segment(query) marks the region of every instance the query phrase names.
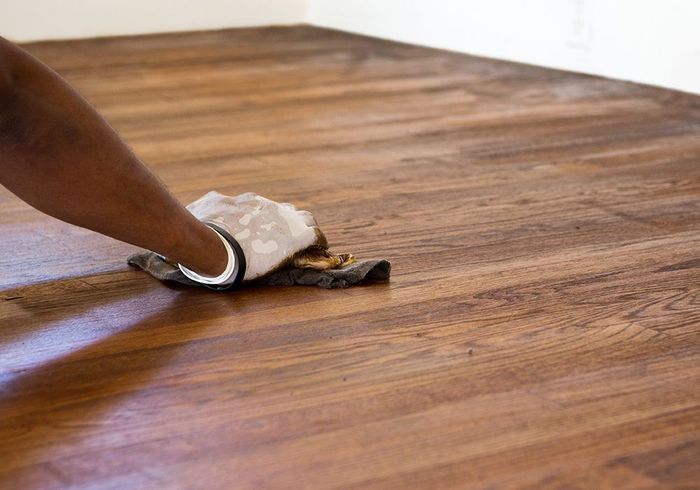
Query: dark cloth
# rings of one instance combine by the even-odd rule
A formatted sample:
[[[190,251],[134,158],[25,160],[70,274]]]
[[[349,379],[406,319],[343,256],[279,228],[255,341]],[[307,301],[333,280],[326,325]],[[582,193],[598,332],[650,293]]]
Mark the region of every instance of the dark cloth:
[[[390,261],[382,259],[359,261],[338,269],[318,270],[306,268],[302,269],[289,267],[284,268],[250,282],[244,282],[244,286],[248,284],[281,286],[300,285],[315,285],[326,289],[339,288],[344,288],[365,282],[389,280],[391,268]],[[127,260],[128,264],[143,270],[162,281],[173,281],[188,285],[199,286],[203,285],[189,279],[176,267],[166,262],[159,256],[152,252],[145,252],[130,256]]]

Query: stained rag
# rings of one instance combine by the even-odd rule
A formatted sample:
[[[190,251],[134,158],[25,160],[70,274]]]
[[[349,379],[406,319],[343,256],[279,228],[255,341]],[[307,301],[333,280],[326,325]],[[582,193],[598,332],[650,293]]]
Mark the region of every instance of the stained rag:
[[[343,288],[362,283],[388,280],[390,276],[391,266],[389,261],[382,259],[362,260],[340,268],[321,270],[306,268],[285,267],[246,284],[283,286],[298,285],[315,285],[326,289]],[[128,264],[143,270],[161,281],[172,281],[188,285],[199,286],[203,285],[189,279],[177,268],[165,261],[158,255],[152,252],[145,252],[130,256],[127,260]]]

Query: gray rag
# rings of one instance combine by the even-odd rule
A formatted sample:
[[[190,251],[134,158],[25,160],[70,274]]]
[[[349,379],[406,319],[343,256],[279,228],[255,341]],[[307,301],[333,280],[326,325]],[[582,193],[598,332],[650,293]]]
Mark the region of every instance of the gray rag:
[[[344,288],[364,282],[389,280],[391,265],[389,261],[382,259],[374,259],[355,262],[338,269],[317,270],[309,268],[298,268],[288,267],[280,269],[256,280],[244,283],[244,286],[248,284],[281,286],[300,285],[315,285],[326,289]],[[128,264],[143,270],[162,281],[173,281],[188,285],[199,286],[203,285],[189,279],[176,267],[166,262],[159,256],[152,252],[145,252],[130,256],[127,260]]]

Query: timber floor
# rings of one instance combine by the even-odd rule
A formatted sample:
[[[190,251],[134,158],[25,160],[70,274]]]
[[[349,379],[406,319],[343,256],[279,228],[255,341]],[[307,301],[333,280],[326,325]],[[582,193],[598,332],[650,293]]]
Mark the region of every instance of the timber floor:
[[[187,202],[212,189],[231,194],[251,191],[313,211],[336,251],[391,260],[392,281],[341,290],[306,287],[248,289],[231,295],[164,285],[124,263],[135,248],[43,216],[2,189],[0,196],[0,487],[11,489],[77,488],[312,489],[361,488],[698,488],[700,484],[700,97],[623,82],[416,47],[305,26],[297,26],[30,44],[26,47],[61,73],[96,105],[180,199]]]

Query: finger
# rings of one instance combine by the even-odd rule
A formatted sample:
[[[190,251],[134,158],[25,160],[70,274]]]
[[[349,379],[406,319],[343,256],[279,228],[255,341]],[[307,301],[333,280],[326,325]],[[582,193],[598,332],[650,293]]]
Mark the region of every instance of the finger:
[[[317,227],[319,225],[318,224],[314,216],[309,211],[303,210],[297,210],[298,214],[303,217],[304,221],[307,226],[313,227]]]

